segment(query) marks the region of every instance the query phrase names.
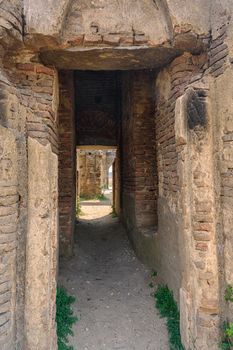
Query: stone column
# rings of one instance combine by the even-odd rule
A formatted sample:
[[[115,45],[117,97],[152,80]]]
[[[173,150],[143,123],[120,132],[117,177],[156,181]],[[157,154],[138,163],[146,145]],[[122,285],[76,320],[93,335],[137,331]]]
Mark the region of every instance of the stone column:
[[[57,350],[56,329],[55,317],[56,313],[57,260],[58,246],[57,231],[58,213],[57,215],[58,182],[57,127],[57,107],[58,103],[57,84],[57,75],[55,70],[46,67],[38,63],[30,63],[17,64],[17,70],[14,75],[17,80],[18,93],[22,110],[26,115],[24,132],[27,136],[26,152],[27,162],[26,172],[27,180],[27,195],[23,192],[21,208],[27,206],[27,225],[25,220],[24,233],[26,237],[26,257],[25,292],[24,327],[24,342],[23,349],[28,350]]]
[[[16,258],[17,236],[18,208],[18,185],[17,162],[17,153],[15,136],[12,131],[4,127],[0,126],[0,349],[9,350],[15,348],[15,335],[16,301]]]
[[[219,291],[218,268],[216,241],[216,207],[213,150],[214,146],[213,131],[213,119],[208,107],[207,90],[189,88],[184,95],[177,100],[175,118],[175,133],[178,156],[178,167],[180,191],[180,197],[178,201],[183,220],[182,226],[183,230],[179,240],[182,247],[182,258],[185,268],[183,272],[180,293],[181,331],[182,339],[185,349],[194,348],[202,350],[209,348],[215,350],[219,349]]]
[[[56,344],[55,307],[56,285],[54,283],[56,279],[57,251],[57,217],[58,169],[58,162],[57,155],[53,153],[49,144],[45,146],[40,144],[36,139],[28,138],[28,145],[28,222],[27,245],[26,272],[25,314],[25,321],[26,341],[25,350],[56,350]]]

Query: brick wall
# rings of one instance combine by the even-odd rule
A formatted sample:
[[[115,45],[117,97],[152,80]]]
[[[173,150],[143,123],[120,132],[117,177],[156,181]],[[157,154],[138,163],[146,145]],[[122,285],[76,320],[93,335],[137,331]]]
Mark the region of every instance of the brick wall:
[[[75,224],[76,190],[76,149],[74,111],[74,88],[73,71],[59,71],[59,94],[60,96],[58,113],[59,125],[59,210],[60,250],[60,254],[62,255],[68,256],[72,254],[73,244],[73,239]]]
[[[157,222],[156,202],[157,192],[156,160],[155,153],[154,105],[154,80],[155,74],[150,72],[135,72],[122,73],[122,163],[123,171],[122,180],[123,202],[123,211],[125,221],[130,220],[129,224],[144,229],[155,226]]]

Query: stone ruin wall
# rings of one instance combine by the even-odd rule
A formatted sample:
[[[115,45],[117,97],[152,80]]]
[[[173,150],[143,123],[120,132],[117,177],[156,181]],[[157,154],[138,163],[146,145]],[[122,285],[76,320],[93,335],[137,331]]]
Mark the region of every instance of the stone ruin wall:
[[[184,344],[192,347],[197,335],[196,349],[215,349],[219,326],[218,321],[227,318],[232,319],[232,308],[224,302],[224,291],[227,284],[232,282],[233,241],[232,234],[233,217],[232,212],[232,166],[233,143],[232,112],[233,51],[232,22],[228,15],[233,9],[230,1],[212,2],[211,19],[211,45],[206,58],[187,54],[177,59],[159,73],[156,85],[156,113],[155,118],[158,176],[158,211],[163,213],[158,224],[158,236],[144,240],[148,255],[154,255],[160,244],[160,251],[153,262],[160,266],[163,277],[171,286],[180,302],[182,318],[182,333]],[[37,349],[39,344],[42,349],[56,349],[55,323],[55,297],[57,256],[57,161],[57,129],[58,83],[56,70],[44,66],[37,57],[22,45],[23,19],[22,1],[13,0],[0,3],[0,199],[0,289],[0,347],[5,350],[20,349]],[[187,100],[193,91],[200,90],[204,92],[203,98],[207,106],[207,124],[205,130],[188,130],[183,120],[187,115]],[[38,1],[30,16],[36,33],[39,20],[42,42],[48,43],[49,26],[58,26],[58,22],[35,16],[43,4]],[[199,22],[190,6],[189,18],[184,18],[184,13],[174,16],[178,22]],[[168,1],[171,11],[175,13],[176,1]],[[56,5],[56,11],[61,11],[65,6]],[[90,46],[97,43],[89,37]],[[25,1],[25,9],[29,8],[29,2]],[[165,136],[164,124],[169,131]],[[190,168],[194,178],[190,177]],[[31,23],[26,15],[26,22]]]
[[[106,169],[104,169],[104,164],[106,159],[106,155],[101,151],[78,151],[78,161],[79,183],[80,189],[79,189],[81,197],[93,198],[97,196],[102,194],[103,189],[106,183]]]
[[[24,51],[22,43],[22,1],[8,1],[0,3],[0,151],[0,248],[1,252],[0,275],[1,284],[0,309],[0,348],[5,350],[38,348],[39,344],[43,349],[56,348],[55,319],[56,272],[57,266],[56,250],[57,242],[57,150],[56,114],[57,102],[57,75],[55,70],[45,67],[39,63],[29,63],[31,55]],[[44,328],[48,329],[50,336],[44,333]],[[42,168],[43,172],[37,170]],[[16,51],[20,52],[19,56]]]
[[[145,230],[151,227],[155,230],[157,222],[156,212],[157,196],[157,184],[156,171],[155,148],[154,106],[155,92],[153,88],[154,84],[154,75],[146,71],[136,71],[130,72],[122,73],[122,175],[123,215],[125,223],[130,232],[135,226]]]
[[[78,187],[79,185],[78,192],[80,197],[93,198],[104,193],[104,189],[108,189],[108,171],[114,160],[115,151],[111,151],[85,150],[77,150],[77,167]]]

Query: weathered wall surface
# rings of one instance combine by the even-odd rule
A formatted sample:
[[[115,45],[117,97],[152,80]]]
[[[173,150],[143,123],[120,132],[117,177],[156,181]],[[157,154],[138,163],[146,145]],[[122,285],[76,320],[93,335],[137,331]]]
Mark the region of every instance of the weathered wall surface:
[[[80,196],[85,197],[93,198],[98,195],[101,195],[104,185],[104,176],[105,178],[104,169],[104,163],[106,155],[101,151],[84,151],[78,150],[78,164],[79,174]]]
[[[57,204],[58,188],[58,156],[52,152],[51,145],[44,146],[34,139],[29,136],[28,143],[28,181],[29,185],[28,200],[28,220],[27,243],[26,268],[25,318],[25,329],[26,341],[24,349],[37,349],[39,348],[44,350],[57,348],[56,334],[55,315],[56,282],[57,266],[57,246],[58,242],[57,231],[57,224],[58,208]],[[43,168],[43,172],[39,171]]]
[[[0,345],[2,349],[13,349],[16,332],[15,326],[16,324],[16,252],[17,243],[18,191],[18,178],[16,141],[14,133],[5,127],[0,126],[0,250],[1,254],[0,265],[0,288],[1,292],[0,297],[0,310],[1,314],[0,319]]]
[[[213,43],[214,47],[211,51],[216,53],[215,58],[215,65],[219,67],[217,79],[212,73],[210,81],[211,113],[213,113],[215,145],[214,149],[215,155],[215,182],[216,196],[218,200],[216,207],[217,211],[218,237],[217,248],[219,264],[220,294],[220,311],[221,321],[233,321],[232,314],[233,309],[232,304],[225,301],[225,292],[227,285],[232,285],[233,281],[232,268],[232,263],[233,259],[232,252],[232,227],[233,223],[232,202],[232,192],[233,188],[232,175],[233,134],[232,103],[233,95],[232,97],[233,61],[233,22],[231,17],[233,9],[233,5],[231,1],[215,1],[211,14],[213,33]]]
[[[233,249],[232,231],[233,223],[233,215],[232,211],[233,199],[233,177],[232,173],[233,163],[233,132],[232,105],[233,97],[232,93],[233,71],[233,67],[228,66],[225,71],[216,81],[212,81],[210,87],[210,92],[213,103],[211,111],[212,111],[214,118],[215,135],[216,143],[214,149],[216,153],[216,163],[214,168],[216,175],[216,191],[219,197],[218,204],[218,248],[220,271],[221,290],[222,314],[222,321],[227,319],[232,321],[232,311],[233,311],[231,303],[226,303],[224,299],[225,291],[227,285],[232,285],[233,277],[232,273]]]
[[[122,159],[123,175],[122,179],[123,203],[124,203],[123,210],[124,221],[130,230],[136,227],[144,229],[155,227],[157,222],[156,213],[156,201],[157,197],[155,147],[154,117],[154,73],[143,71],[141,72],[129,72],[122,74]]]
[[[174,38],[178,34],[192,30],[201,35],[208,33],[210,26],[210,9],[211,1],[207,0],[203,1],[199,0],[192,1],[188,0],[183,0],[181,3],[176,0],[163,1],[128,1],[124,0],[118,1],[98,1],[93,2],[89,1],[63,0],[57,1],[51,0],[47,3],[33,0],[25,0],[25,6],[26,32],[30,35],[34,33],[40,34],[46,37],[52,37],[55,39],[63,37],[66,42],[72,42],[79,45],[83,40],[88,44],[97,44],[101,42],[107,44],[117,44],[121,41],[123,45],[150,43],[153,45],[159,45]],[[181,45],[185,43],[179,40],[176,44]],[[43,10],[44,16],[40,17]]]
[[[4,66],[4,55],[8,49],[19,46],[22,40],[22,1],[1,2],[0,7],[0,256],[0,278],[1,282],[0,311],[1,316],[0,325],[0,347],[5,350],[10,350],[14,348],[16,344],[22,345],[23,331],[23,315],[24,309],[23,296],[24,290],[23,286],[24,280],[24,257],[25,245],[21,244],[25,241],[25,237],[21,240],[22,228],[25,230],[25,211],[19,195],[24,195],[24,200],[27,201],[25,188],[26,182],[26,178],[20,178],[19,173],[25,176],[26,170],[22,169],[26,163],[24,158],[25,152],[25,145],[21,130],[25,117],[21,116],[19,102],[16,89]]]
[[[115,151],[93,150],[77,150],[77,160],[78,178],[79,176],[78,183],[79,189],[78,191],[81,197],[93,198],[104,193],[104,189],[108,188],[108,171],[114,160],[115,156]]]
[[[26,192],[22,184],[21,207],[26,211],[22,229],[24,240],[19,248],[24,249],[26,258],[24,265],[25,270],[21,272],[25,281],[21,279],[18,290],[25,294],[25,301],[23,305],[24,319],[19,320],[25,327],[24,333],[21,329],[24,342],[18,346],[24,349],[36,349],[39,343],[44,349],[52,349],[56,348],[55,317],[56,277],[57,269],[57,202],[58,188],[57,179],[58,175],[57,166],[57,155],[58,151],[57,136],[57,107],[58,103],[57,88],[57,76],[55,71],[35,63],[19,63],[9,73],[17,87],[21,110],[25,118],[21,128],[23,134],[26,139],[25,149],[23,169],[26,174],[25,182]],[[26,292],[22,292],[26,286]],[[25,227],[27,234],[25,238]],[[38,297],[39,289],[41,293]]]
[[[19,349],[25,349],[25,323],[28,335],[35,330],[33,323],[33,313],[26,313],[25,300],[25,283],[28,282],[27,299],[32,301],[31,307],[37,309],[38,314],[42,311],[38,300],[34,297],[35,292],[31,268],[33,263],[30,259],[26,261],[26,256],[30,256],[30,246],[29,242],[32,237],[28,233],[28,223],[32,218],[28,216],[28,192],[31,188],[28,179],[28,153],[27,140],[29,135],[44,147],[51,143],[54,155],[51,159],[50,166],[56,166],[56,154],[57,150],[55,124],[56,120],[55,76],[54,71],[37,64],[25,63],[16,64],[3,58],[4,67],[1,71],[1,119],[2,131],[1,142],[3,142],[1,153],[2,164],[1,169],[1,199],[0,204],[1,210],[1,227],[0,231],[4,234],[2,242],[2,292],[3,302],[1,306],[4,319],[2,323],[0,344],[2,349],[6,350]],[[40,263],[36,269],[40,278],[50,275],[49,287],[49,295],[43,301],[45,308],[50,309],[48,319],[51,331],[51,338],[56,344],[55,325],[55,313],[54,304],[56,288],[56,231],[57,216],[55,214],[48,217],[49,224],[53,229],[46,231],[46,235],[54,247],[49,256],[50,261],[46,269],[40,270]],[[44,198],[44,206],[50,205],[51,201],[56,205],[57,188],[56,183],[56,174],[54,170],[53,194],[46,204],[46,198]],[[39,257],[41,263],[47,254],[42,246],[42,251],[37,244],[32,258]],[[37,211],[33,211],[33,218],[36,221],[40,215]],[[34,172],[41,176],[41,167],[35,167]],[[40,230],[38,230],[35,241],[41,242]],[[29,348],[33,350],[33,344],[27,339]],[[36,328],[40,328],[38,321]],[[4,144],[10,146],[5,148]]]
[[[4,43],[4,49],[9,48],[13,46],[16,47],[20,45],[22,41],[23,25],[23,16],[22,18],[23,10],[23,2],[20,0],[10,0],[8,1],[2,1],[0,4],[0,53],[1,51],[1,47]]]
[[[202,113],[208,109],[208,90],[209,84],[207,75],[211,73],[214,78],[222,73],[214,65],[214,52],[209,52],[209,60],[206,54],[199,56],[193,56],[188,53],[173,61],[171,65],[159,73],[156,84],[155,145],[157,160],[153,151],[152,158],[157,165],[158,183],[158,228],[154,235],[145,234],[136,229],[131,236],[138,254],[148,263],[160,271],[161,277],[170,287],[174,291],[176,298],[180,301],[182,338],[187,349],[194,344],[199,349],[218,348],[219,320],[219,292],[217,268],[218,264],[216,246],[216,213],[215,209],[216,201],[214,186],[215,180],[213,173],[214,161],[212,152],[214,143],[213,134],[213,120],[211,114],[206,111],[206,122],[202,121]],[[134,153],[134,138],[129,143],[123,134],[123,148],[125,144],[129,147],[124,149],[123,174],[127,174],[124,178],[124,202],[125,217],[131,220],[131,226],[135,224],[139,215],[135,214],[137,202],[133,194],[138,185],[131,175],[135,173],[136,163],[135,159],[141,156]],[[137,121],[135,115],[133,120],[125,119],[125,126],[134,131],[134,126]],[[130,115],[134,107],[134,100],[130,99],[131,110],[125,109],[125,116]],[[134,154],[133,162],[127,162],[125,153],[129,155]],[[139,171],[144,171],[145,167],[139,162]],[[225,64],[225,59],[220,62],[220,67]],[[125,196],[126,188],[130,196]],[[126,90],[131,91],[129,84]],[[192,86],[193,90],[186,90]],[[223,57],[225,54],[223,45]],[[140,131],[145,130],[141,126]],[[138,175],[138,181],[142,181]]]
[[[59,71],[59,90],[60,100],[58,112],[59,138],[59,213],[60,255],[68,256],[72,255],[74,230],[76,214],[76,149],[75,128],[74,105],[74,84],[73,71]]]

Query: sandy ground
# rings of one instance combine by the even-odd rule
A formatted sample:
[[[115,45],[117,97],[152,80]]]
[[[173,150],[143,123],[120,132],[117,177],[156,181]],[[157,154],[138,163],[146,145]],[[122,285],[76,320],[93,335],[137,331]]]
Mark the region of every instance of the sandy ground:
[[[112,218],[110,214],[111,208],[108,202],[88,201],[82,203],[82,210],[84,214],[77,225],[75,255],[70,261],[60,261],[60,284],[64,285],[71,294],[75,295],[77,300],[73,308],[75,313],[80,319],[74,327],[74,335],[69,343],[77,350],[169,350],[166,328],[162,319],[160,319],[154,306],[154,299],[150,296],[151,290],[148,286],[150,279],[150,273],[137,259],[127,239],[126,232],[116,217]]]

